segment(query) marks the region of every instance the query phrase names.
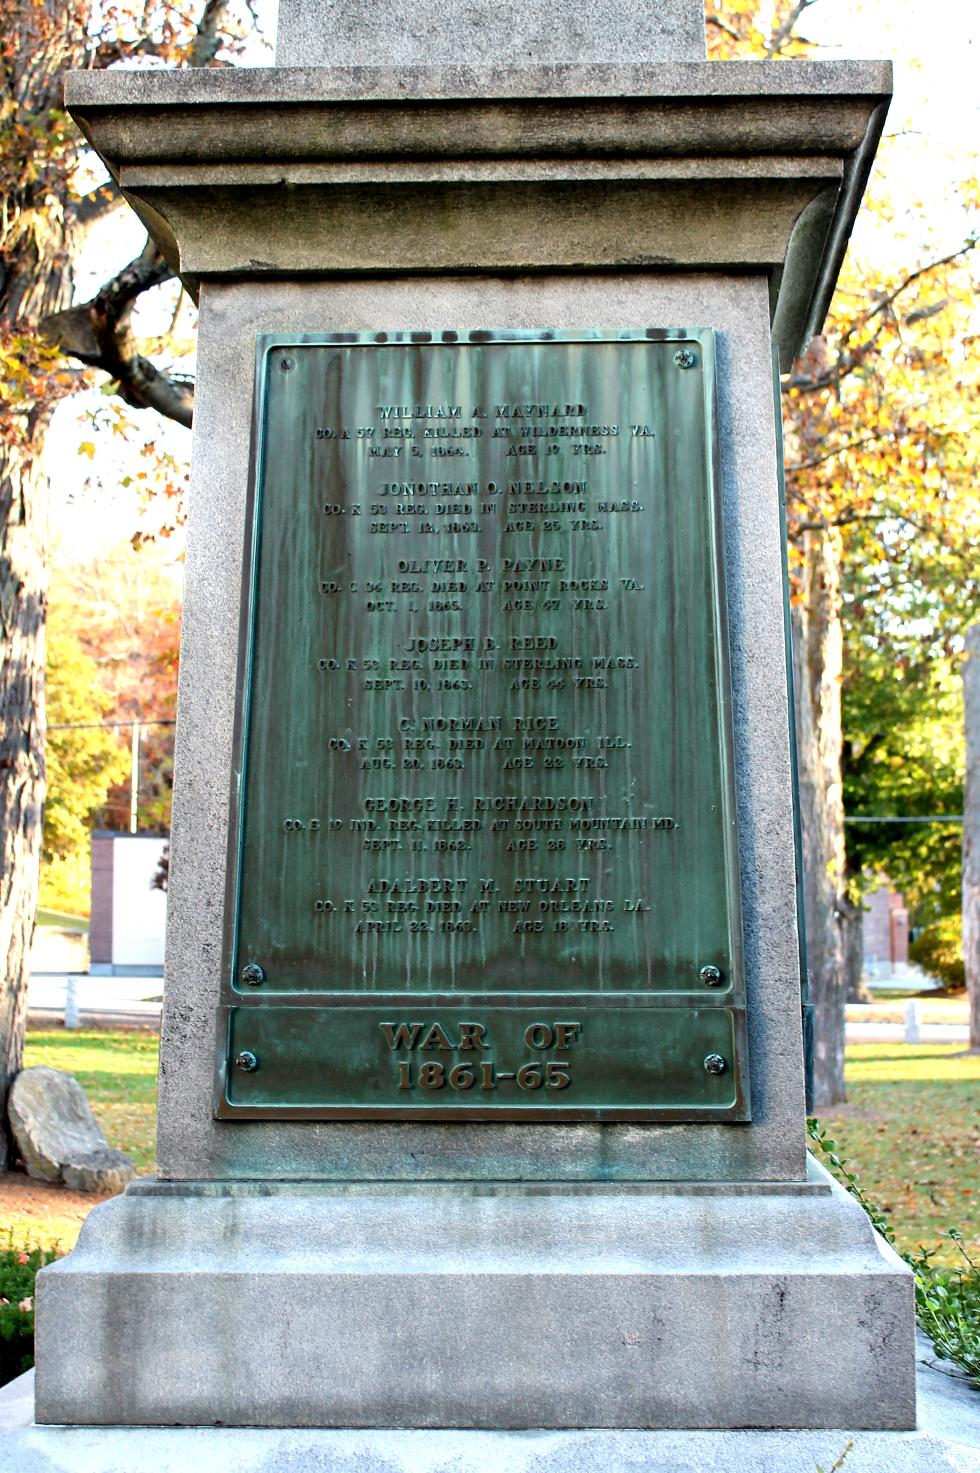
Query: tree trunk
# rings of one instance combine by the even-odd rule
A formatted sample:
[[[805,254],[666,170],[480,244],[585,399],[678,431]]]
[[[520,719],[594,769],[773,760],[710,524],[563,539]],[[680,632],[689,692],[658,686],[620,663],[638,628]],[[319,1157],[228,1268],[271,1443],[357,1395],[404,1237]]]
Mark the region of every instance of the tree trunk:
[[[0,997],[0,1100],[5,1101],[9,1084],[22,1065],[30,954],[37,906],[42,808],[44,796],[44,673],[46,488],[30,445],[0,446],[0,614],[4,656],[0,670],[0,947],[5,969]],[[5,1115],[0,1147],[0,1167],[10,1165],[10,1144]]]
[[[964,800],[962,901],[962,941],[970,1015],[970,1049],[980,1050],[980,625],[975,625],[967,631],[965,643],[968,657],[964,667],[964,706],[966,745],[966,766]]]
[[[40,465],[43,436],[60,391],[39,354],[35,326],[44,315],[67,307],[72,299],[74,234],[69,196],[69,157],[56,142],[38,142],[29,158],[12,149],[0,162],[3,204],[0,234],[0,344],[22,371],[9,378],[0,450],[0,874],[0,1168],[11,1163],[11,1146],[5,1109],[8,1087],[22,1060],[29,958],[36,916],[44,784],[44,640],[48,514],[47,484]],[[50,119],[58,120],[63,72],[85,56],[87,9],[59,1],[9,0],[2,8],[8,60],[5,87],[27,130],[32,123],[41,139]]]
[[[853,902],[845,891],[839,902],[845,999],[847,1003],[867,1003],[873,999],[863,979],[863,922],[864,910],[861,901]]]
[[[804,899],[810,994],[813,1009],[814,1056],[813,1107],[829,1107],[844,1100],[845,982],[840,912],[844,873],[841,701],[842,648],[839,533],[831,529],[804,533],[801,599],[793,611],[793,652],[803,858]]]

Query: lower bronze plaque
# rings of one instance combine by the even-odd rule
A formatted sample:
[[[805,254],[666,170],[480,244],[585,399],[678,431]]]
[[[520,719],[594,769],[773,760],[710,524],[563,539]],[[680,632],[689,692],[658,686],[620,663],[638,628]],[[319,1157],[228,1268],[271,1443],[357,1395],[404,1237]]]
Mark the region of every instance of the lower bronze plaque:
[[[713,336],[707,332],[654,329],[624,332],[487,332],[268,337],[259,340],[256,449],[236,767],[223,1019],[219,1030],[217,1114],[222,1117],[745,1120],[749,1119],[720,514],[714,465]]]

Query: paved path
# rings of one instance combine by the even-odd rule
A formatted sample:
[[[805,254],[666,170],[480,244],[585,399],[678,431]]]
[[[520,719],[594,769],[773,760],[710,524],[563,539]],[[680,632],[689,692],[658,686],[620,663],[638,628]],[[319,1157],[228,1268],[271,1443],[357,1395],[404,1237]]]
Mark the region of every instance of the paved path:
[[[879,973],[870,968],[865,968],[863,980],[872,993],[881,990],[903,991],[911,993],[915,993],[941,990],[941,984],[915,964],[906,964],[902,970],[897,972],[882,971]]]
[[[159,1026],[163,985],[163,976],[92,976],[85,974],[73,974],[80,1025],[85,1026],[94,1023],[141,1024],[145,1026]],[[38,1023],[60,1022],[64,1019],[67,991],[68,975],[61,973],[34,973],[31,978],[28,991],[28,1010],[31,1021]]]
[[[74,974],[76,998],[80,1022],[83,1026],[95,1023],[159,1026],[163,977],[129,976],[106,977]],[[62,973],[37,973],[32,976],[29,988],[29,1016],[37,1023],[61,1022],[64,1017],[68,976]],[[848,1020],[847,1039],[851,1042],[905,1042],[905,1022],[857,1021]],[[964,1023],[919,1023],[919,1043],[968,1042],[968,1026]]]
[[[846,1027],[847,1042],[906,1042],[906,1025],[902,1022],[856,1022],[848,1021]],[[918,1028],[919,1037],[917,1041],[922,1044],[957,1042],[967,1043],[969,1039],[969,1029],[967,1025],[953,1024],[920,1024]]]

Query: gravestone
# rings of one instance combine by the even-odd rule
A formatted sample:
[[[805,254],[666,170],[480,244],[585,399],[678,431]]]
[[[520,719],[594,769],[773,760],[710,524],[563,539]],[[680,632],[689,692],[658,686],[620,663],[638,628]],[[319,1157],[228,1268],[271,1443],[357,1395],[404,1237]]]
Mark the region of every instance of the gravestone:
[[[201,306],[182,660],[156,1174],[90,1216],[75,1252],[39,1280],[37,1414],[39,1422],[339,1427],[907,1427],[914,1424],[912,1279],[863,1214],[805,1154],[803,1036],[774,349],[784,367],[822,322],[882,125],[891,81],[884,64],[705,63],[700,4],[566,6],[451,3],[437,14],[324,0],[284,0],[275,69],[83,74],[70,80],[70,109]]]

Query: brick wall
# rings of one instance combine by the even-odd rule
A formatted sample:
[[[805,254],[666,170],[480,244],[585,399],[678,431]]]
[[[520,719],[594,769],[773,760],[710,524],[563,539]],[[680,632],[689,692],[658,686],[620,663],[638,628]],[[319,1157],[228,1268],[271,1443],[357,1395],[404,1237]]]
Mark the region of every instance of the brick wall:
[[[113,845],[114,833],[94,832],[92,836],[91,853],[91,910],[89,932],[89,944],[90,964],[108,964],[112,963]]]

